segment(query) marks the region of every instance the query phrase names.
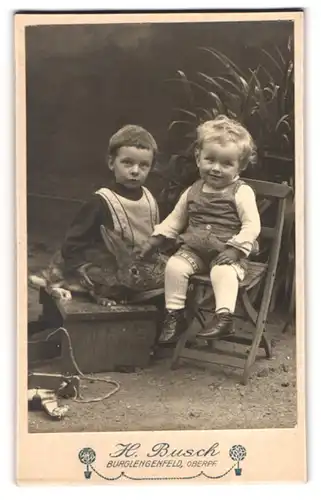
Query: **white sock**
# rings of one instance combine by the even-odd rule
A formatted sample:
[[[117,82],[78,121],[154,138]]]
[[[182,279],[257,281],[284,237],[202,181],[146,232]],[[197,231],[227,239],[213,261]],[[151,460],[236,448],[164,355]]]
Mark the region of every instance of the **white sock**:
[[[239,283],[236,271],[232,266],[228,265],[221,265],[219,266],[214,266],[211,270],[210,275],[214,293],[215,299],[216,308],[216,312],[222,310],[228,311],[233,314],[235,309],[239,286]]]
[[[167,310],[177,310],[185,308],[186,297],[188,288],[189,279],[195,272],[191,264],[183,258],[178,256],[172,256],[167,263],[165,271],[165,302]]]

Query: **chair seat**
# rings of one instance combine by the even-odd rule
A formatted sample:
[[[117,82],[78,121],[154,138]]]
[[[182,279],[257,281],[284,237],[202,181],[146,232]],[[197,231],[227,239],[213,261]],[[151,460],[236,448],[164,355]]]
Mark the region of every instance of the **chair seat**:
[[[248,264],[248,269],[244,280],[240,284],[240,288],[244,288],[248,290],[250,289],[258,283],[266,272],[268,265],[269,264],[265,263],[251,261]],[[201,274],[196,274],[191,277],[190,283],[194,284],[205,285],[211,285],[210,276]]]

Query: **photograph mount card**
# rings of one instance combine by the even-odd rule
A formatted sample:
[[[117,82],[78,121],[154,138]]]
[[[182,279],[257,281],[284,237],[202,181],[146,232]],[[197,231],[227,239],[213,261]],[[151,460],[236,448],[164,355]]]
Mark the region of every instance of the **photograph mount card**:
[[[21,484],[39,483],[140,484],[148,481],[198,483],[306,482],[304,231],[303,11],[224,13],[90,14],[15,14],[15,32],[17,227],[18,350],[17,481]]]

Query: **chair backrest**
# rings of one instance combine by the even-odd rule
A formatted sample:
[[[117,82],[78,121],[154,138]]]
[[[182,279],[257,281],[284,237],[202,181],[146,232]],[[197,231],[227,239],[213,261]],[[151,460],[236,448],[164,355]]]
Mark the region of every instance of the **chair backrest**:
[[[251,186],[255,190],[256,194],[261,196],[268,197],[284,199],[291,193],[292,189],[286,182],[280,183],[274,183],[265,181],[243,178],[242,180]]]
[[[259,210],[261,215],[272,203],[277,202],[278,206],[275,224],[272,226],[262,226],[261,231],[261,236],[264,238],[275,240],[281,239],[283,229],[286,204],[286,200],[292,191],[292,188],[286,183],[275,183],[264,181],[243,178],[242,180],[251,186],[255,192],[258,198],[262,198],[268,203],[264,203],[259,206]]]
[[[274,285],[279,258],[284,222],[287,198],[293,190],[285,183],[280,184],[262,181],[248,179],[244,179],[254,190],[257,196],[266,199],[270,199],[277,202],[277,209],[274,227],[270,227],[262,226],[261,231],[261,235],[266,238],[271,239],[271,245],[269,249],[267,263],[267,271],[265,277],[265,282],[261,305],[257,322],[265,321],[268,310],[270,306],[270,302]]]

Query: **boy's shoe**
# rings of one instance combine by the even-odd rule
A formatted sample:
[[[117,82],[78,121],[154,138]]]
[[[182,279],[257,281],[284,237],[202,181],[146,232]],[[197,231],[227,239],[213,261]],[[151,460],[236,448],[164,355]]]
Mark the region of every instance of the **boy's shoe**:
[[[187,327],[187,324],[185,316],[185,312],[184,308],[179,310],[171,310],[167,311],[165,317],[162,332],[158,340],[158,344],[166,344],[175,342]]]
[[[229,312],[223,312],[215,314],[214,318],[202,331],[197,334],[197,337],[204,339],[214,340],[227,337],[235,334],[235,331],[233,319],[233,315]]]

